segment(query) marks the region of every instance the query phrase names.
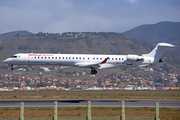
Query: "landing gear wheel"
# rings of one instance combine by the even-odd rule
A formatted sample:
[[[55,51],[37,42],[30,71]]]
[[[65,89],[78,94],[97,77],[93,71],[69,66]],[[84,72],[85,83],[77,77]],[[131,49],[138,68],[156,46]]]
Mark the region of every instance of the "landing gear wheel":
[[[91,68],[91,74],[97,74],[97,70],[96,70],[93,68]]]
[[[12,72],[14,69],[12,64],[11,67]]]

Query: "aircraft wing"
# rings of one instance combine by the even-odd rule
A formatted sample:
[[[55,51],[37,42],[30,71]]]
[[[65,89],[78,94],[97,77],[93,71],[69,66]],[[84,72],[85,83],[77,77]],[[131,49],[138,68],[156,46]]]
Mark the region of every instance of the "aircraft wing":
[[[91,67],[95,69],[99,69],[97,68],[101,67],[101,64],[105,64],[106,62],[109,58],[108,56],[107,58],[100,63],[78,63],[76,64],[77,66],[87,68],[91,68]]]

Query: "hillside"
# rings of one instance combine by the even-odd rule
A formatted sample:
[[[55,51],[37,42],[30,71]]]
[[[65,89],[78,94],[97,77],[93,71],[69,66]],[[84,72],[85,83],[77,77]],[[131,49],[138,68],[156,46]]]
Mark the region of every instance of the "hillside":
[[[5,40],[0,43],[0,51],[1,57],[0,55],[0,60],[2,60],[16,53],[34,52],[35,53],[73,53],[71,54],[76,53],[82,54],[80,53],[105,54],[127,54],[129,53],[134,54],[139,54],[146,53],[151,50],[150,49],[147,44],[145,44],[135,39],[128,39],[127,37],[120,34],[112,33],[85,33],[85,35],[77,35],[79,36],[65,34],[61,35],[57,34],[40,34],[28,36],[14,36],[9,38]]]
[[[147,44],[136,39],[130,39],[127,37],[121,34],[111,32],[109,33],[91,33],[87,32],[89,33],[80,33],[82,34],[74,33],[65,33],[61,35],[59,34],[39,34],[27,36],[14,36],[7,39],[1,42],[0,43],[0,55],[1,53],[0,59],[1,61],[10,56],[16,53],[28,53],[26,52],[43,53],[75,53],[82,54],[80,53],[88,54],[86,53],[97,54],[136,54],[140,55],[146,53],[148,53],[156,46]],[[165,53],[165,57],[164,57],[166,62],[161,64],[164,68],[168,70],[170,68],[171,70],[178,71],[180,67],[179,66],[180,58],[173,54],[172,51],[175,52],[180,52],[173,49],[170,49],[169,51]],[[2,62],[0,65],[3,66]]]
[[[0,41],[2,41],[10,37],[15,36],[26,36],[34,34],[33,33],[26,31],[13,31],[15,32],[11,32],[0,34]]]
[[[151,44],[155,44],[161,42],[167,42],[175,44],[180,41],[180,22],[162,22],[155,24],[143,25],[136,27],[130,30],[123,33],[125,35],[131,38],[135,38],[141,41],[143,41]]]
[[[54,34],[48,35],[44,34],[40,34],[28,36],[15,36],[8,39],[0,43],[0,52],[2,56],[1,60],[15,53],[24,52],[31,52],[52,53],[80,53],[107,54],[128,54],[126,53],[138,54],[147,53],[147,51],[150,51],[149,47],[146,47],[147,44],[144,44],[144,43],[134,39],[128,39],[127,37],[120,34],[112,33],[99,33],[95,34],[88,34],[84,36],[80,36],[76,37],[72,35],[62,35]]]

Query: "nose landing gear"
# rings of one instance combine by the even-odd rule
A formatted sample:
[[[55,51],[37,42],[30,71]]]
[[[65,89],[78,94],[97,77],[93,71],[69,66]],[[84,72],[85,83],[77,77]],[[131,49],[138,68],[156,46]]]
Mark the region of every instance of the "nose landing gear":
[[[12,72],[14,70],[13,65],[10,65]]]
[[[97,74],[97,70],[91,67],[91,74]]]

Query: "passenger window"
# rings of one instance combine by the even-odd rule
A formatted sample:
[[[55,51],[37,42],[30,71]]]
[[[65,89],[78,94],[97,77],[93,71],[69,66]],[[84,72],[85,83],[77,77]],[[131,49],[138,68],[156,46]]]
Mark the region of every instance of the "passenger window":
[[[102,58],[99,59],[102,60]]]
[[[58,58],[61,59],[61,57]]]
[[[116,59],[117,61],[117,58]]]
[[[78,58],[81,59],[81,57]]]
[[[97,59],[98,61],[98,58]]]
[[[114,60],[114,58],[111,59]]]
[[[121,59],[124,60],[124,58]]]
[[[110,61],[110,58],[109,59]]]
[[[46,57],[45,58],[46,60]]]
[[[68,58],[71,59],[71,57]]]
[[[54,58],[53,56],[52,59]]]
[[[93,60],[95,59],[94,57]]]
[[[43,57],[40,58],[43,59]]]
[[[38,58],[39,60],[39,57]]]
[[[49,59],[51,58],[49,57],[48,57]]]
[[[57,57],[54,58],[57,59]]]
[[[89,58],[88,59],[89,61]]]
[[[83,59],[85,59],[84,57]]]
[[[74,59],[74,58],[75,57],[71,58]]]
[[[35,59],[37,58],[35,57],[34,57]]]
[[[118,59],[121,60],[121,58]]]

